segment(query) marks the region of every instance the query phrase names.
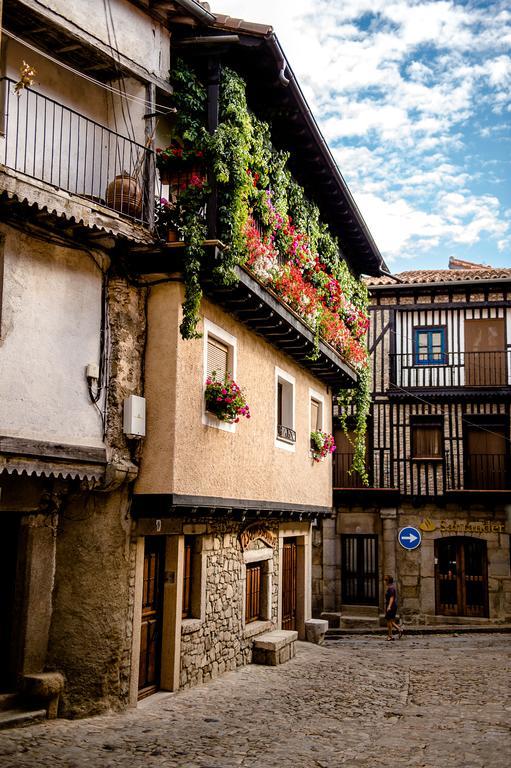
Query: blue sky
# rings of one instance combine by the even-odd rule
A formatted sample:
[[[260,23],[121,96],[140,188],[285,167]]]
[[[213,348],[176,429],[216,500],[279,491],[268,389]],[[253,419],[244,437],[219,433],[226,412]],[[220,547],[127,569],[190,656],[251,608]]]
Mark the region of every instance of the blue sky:
[[[392,271],[446,267],[450,256],[511,268],[511,101],[511,6],[508,0],[485,2],[434,0],[262,0],[212,0],[211,11],[272,24],[340,168],[381,251]]]

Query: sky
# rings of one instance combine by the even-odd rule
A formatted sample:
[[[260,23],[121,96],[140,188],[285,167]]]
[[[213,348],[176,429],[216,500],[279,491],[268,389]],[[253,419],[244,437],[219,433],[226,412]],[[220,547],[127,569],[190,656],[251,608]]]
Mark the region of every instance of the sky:
[[[211,11],[272,25],[325,138],[381,252],[393,272],[414,269],[447,268],[450,256],[497,267],[511,267],[511,0],[473,1],[449,0],[256,0],[211,0]]]

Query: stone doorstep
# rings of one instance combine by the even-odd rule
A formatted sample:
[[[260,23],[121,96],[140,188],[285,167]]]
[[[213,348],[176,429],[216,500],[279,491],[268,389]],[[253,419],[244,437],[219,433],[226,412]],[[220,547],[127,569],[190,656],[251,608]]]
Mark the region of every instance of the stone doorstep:
[[[260,664],[270,666],[275,666],[284,663],[294,657],[296,652],[295,645],[298,635],[297,631],[281,630],[274,631],[265,633],[254,639],[253,643],[252,662],[256,664]]]
[[[452,624],[444,625],[436,624],[430,625],[408,624],[404,622],[404,637],[412,635],[435,634],[461,634],[478,633],[482,634],[487,633],[511,633],[511,624],[506,624],[488,623],[484,625],[476,624],[472,625],[462,624]],[[357,635],[375,635],[386,634],[387,630],[384,626],[377,629],[357,628],[348,629],[344,628],[334,628],[327,630],[326,637],[327,640],[346,636],[347,637]]]
[[[253,647],[261,650],[278,651],[298,639],[298,632],[291,630],[276,630],[265,633],[254,638]]]
[[[42,709],[27,711],[19,709],[14,709],[10,710],[0,711],[0,730],[4,730],[10,728],[31,725],[46,720],[47,716],[46,709]]]

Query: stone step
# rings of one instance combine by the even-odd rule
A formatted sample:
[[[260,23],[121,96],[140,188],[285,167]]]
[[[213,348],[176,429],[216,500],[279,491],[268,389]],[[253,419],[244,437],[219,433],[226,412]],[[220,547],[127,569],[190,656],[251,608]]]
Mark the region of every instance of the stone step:
[[[13,709],[9,710],[0,711],[0,730],[30,725],[46,720],[47,714],[45,709],[27,711],[19,709]]]
[[[15,709],[18,702],[18,694],[14,692],[7,693],[0,693],[0,712],[7,710]]]
[[[372,616],[350,615],[343,614],[341,617],[340,629],[376,629],[380,627],[380,620],[379,616]]]
[[[379,617],[380,610],[378,606],[368,605],[346,605],[341,605],[341,615],[369,617]]]

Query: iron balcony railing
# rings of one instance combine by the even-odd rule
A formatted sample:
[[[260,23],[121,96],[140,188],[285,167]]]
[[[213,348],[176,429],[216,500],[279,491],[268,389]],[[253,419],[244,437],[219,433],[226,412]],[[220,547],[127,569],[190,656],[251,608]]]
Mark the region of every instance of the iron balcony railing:
[[[151,225],[154,214],[154,174],[149,171],[155,162],[153,151],[58,102],[31,89],[24,89],[18,96],[14,91],[15,82],[8,78],[0,78],[1,105],[0,134],[4,149],[0,157],[7,167],[70,193],[75,194],[119,212],[138,222]],[[148,179],[153,179],[151,186]]]
[[[416,352],[391,354],[390,384],[399,388],[428,388],[473,387],[490,388],[511,386],[511,350],[500,350],[498,351],[454,352],[438,353],[437,359],[426,362]]]

